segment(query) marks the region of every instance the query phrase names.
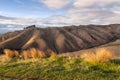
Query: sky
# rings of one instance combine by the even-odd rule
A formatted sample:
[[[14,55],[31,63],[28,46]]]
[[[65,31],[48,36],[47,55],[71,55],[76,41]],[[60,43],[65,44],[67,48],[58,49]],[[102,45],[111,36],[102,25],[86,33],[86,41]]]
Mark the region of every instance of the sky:
[[[17,25],[31,25],[33,24],[43,26],[55,26],[72,25],[80,25],[97,24],[101,24],[99,25],[106,24],[115,24],[115,23],[119,24],[120,16],[120,0],[0,0],[0,24],[5,25],[6,23],[7,27],[6,29],[10,28],[7,26],[11,24]],[[1,29],[1,25],[0,27]]]

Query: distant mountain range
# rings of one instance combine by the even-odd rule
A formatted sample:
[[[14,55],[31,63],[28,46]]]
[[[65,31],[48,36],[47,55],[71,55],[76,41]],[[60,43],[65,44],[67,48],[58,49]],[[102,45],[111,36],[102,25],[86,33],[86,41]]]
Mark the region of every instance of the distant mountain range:
[[[102,45],[110,43],[119,39],[120,39],[120,25],[118,24],[113,24],[109,25],[89,25],[85,26],[83,25],[79,26],[75,26],[59,27],[40,28],[38,28],[34,27],[36,26],[31,26],[26,28],[23,30],[16,31],[3,34],[4,35],[0,35],[0,48],[1,52],[2,50],[7,48],[8,49],[15,49],[19,50],[28,49],[34,47],[44,51],[49,50],[49,49],[54,51],[58,53],[69,52],[78,51],[84,49],[86,49],[99,46]]]

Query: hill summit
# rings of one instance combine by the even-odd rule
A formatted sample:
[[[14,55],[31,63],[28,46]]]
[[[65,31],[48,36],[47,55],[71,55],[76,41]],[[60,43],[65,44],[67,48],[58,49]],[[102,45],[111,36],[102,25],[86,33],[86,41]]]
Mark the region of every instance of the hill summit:
[[[26,49],[33,48],[33,47],[43,51],[50,50],[52,50],[57,53],[70,52],[77,51],[83,49],[85,49],[98,46],[109,43],[116,40],[120,38],[120,25],[118,24],[112,24],[110,25],[86,25],[74,26],[58,27],[40,28],[35,27],[35,25],[29,26],[25,28],[24,29],[19,31],[11,32],[4,34],[0,35],[0,49],[1,51],[4,49],[23,50]]]

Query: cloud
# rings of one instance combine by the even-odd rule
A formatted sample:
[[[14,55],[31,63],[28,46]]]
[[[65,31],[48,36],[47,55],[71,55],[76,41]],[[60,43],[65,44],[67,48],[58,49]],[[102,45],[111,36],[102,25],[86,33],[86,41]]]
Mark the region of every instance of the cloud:
[[[69,19],[68,22],[72,24],[108,24],[119,23],[120,15],[120,0],[76,0],[73,4],[74,8],[73,6],[70,10],[69,9],[67,15],[69,15]]]
[[[68,17],[59,15],[55,15],[57,16],[53,16],[46,18],[45,18],[40,21],[41,23],[46,25],[49,26],[60,26],[67,25],[67,22],[66,22],[68,19]]]
[[[20,30],[22,30],[25,26],[26,25],[21,25],[9,24],[0,24],[0,34],[13,31]]]
[[[69,10],[68,13],[70,17],[69,22],[73,23],[74,24],[104,24],[104,21],[102,20],[106,20],[108,18],[116,16],[117,15],[118,16],[120,16],[112,11],[103,9],[96,9],[86,8],[79,10],[74,8],[74,9]]]
[[[120,0],[76,0],[73,5],[78,8],[79,8],[83,7],[81,8],[86,7],[96,6],[103,7],[114,4],[120,4]]]
[[[111,12],[112,11],[117,14],[120,14],[120,6],[115,6],[111,8]]]
[[[53,9],[61,9],[66,7],[70,4],[71,0],[36,0],[39,1],[41,3],[42,3],[48,7],[48,8]]]
[[[1,16],[0,14],[0,24],[18,24],[22,25],[20,24],[25,25],[35,23],[35,20],[31,19],[19,18],[11,17]]]
[[[40,18],[42,19],[38,18],[39,19],[35,18],[37,19],[29,18],[14,18],[10,17],[0,16],[0,24],[8,24],[21,25],[35,25],[33,24],[38,25],[40,25],[45,26],[43,25],[48,26],[53,26],[60,25],[58,26],[65,24],[65,22],[67,18],[65,16],[57,15],[58,16],[53,16],[45,18]],[[1,26],[0,25],[0,27],[1,27]]]
[[[0,19],[5,19],[3,20],[10,19],[15,19],[15,18],[3,16],[0,15]]]
[[[23,18],[15,18],[0,16],[0,23],[5,24],[18,24],[29,25],[36,24],[34,25],[51,26],[57,26],[68,25],[72,25],[89,24],[109,24],[120,23],[119,21],[120,19],[120,0],[108,0],[110,1],[106,0],[107,1],[103,0],[64,0],[65,1],[61,0],[36,0],[39,1],[41,3],[42,3],[48,7],[48,8],[53,9],[62,9],[68,6],[69,4],[72,5],[68,10],[67,8],[65,14],[61,15],[53,15],[46,18],[41,18],[37,19],[36,17],[36,19],[30,18],[27,19]],[[39,9],[39,7],[36,8]],[[32,8],[33,9],[36,7]],[[70,2],[72,1],[72,3]]]
[[[0,19],[0,23],[3,24],[14,24],[25,25],[29,25],[36,24],[38,22],[36,20],[32,19],[23,19],[25,18],[21,19],[20,18],[18,19]]]
[[[57,24],[72,25],[89,24],[108,24],[119,23],[120,15],[120,0],[72,0],[72,6],[68,9],[66,11],[65,15],[57,15],[57,16],[55,15],[41,20],[42,24],[49,24],[47,25],[53,24]],[[63,0],[65,1],[61,0],[38,0],[41,2],[51,9],[60,9],[64,8],[70,4],[71,0]]]

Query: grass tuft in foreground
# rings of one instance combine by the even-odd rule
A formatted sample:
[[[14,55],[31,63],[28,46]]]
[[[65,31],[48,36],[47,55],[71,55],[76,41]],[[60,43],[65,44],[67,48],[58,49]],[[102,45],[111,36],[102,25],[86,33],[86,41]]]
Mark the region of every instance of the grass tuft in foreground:
[[[86,61],[92,63],[103,63],[108,62],[113,59],[113,53],[111,53],[111,51],[107,49],[101,48],[99,49],[98,49],[94,52],[90,51],[92,52],[87,52],[82,55],[81,58],[82,58]]]

